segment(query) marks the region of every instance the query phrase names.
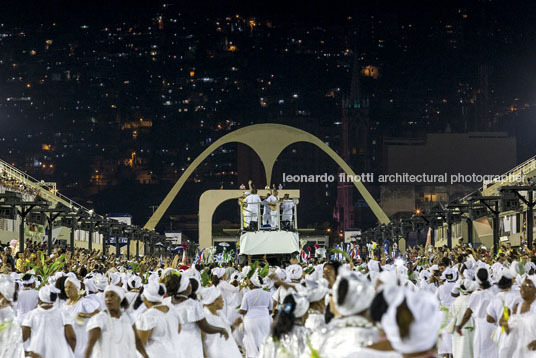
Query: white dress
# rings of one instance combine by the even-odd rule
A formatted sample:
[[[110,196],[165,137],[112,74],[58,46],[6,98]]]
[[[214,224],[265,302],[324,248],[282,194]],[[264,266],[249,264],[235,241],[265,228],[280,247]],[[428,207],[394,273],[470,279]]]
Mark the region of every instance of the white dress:
[[[475,291],[471,296],[469,302],[469,306],[473,313],[472,315],[475,321],[474,344],[473,348],[475,357],[496,358],[498,357],[498,349],[497,345],[493,343],[491,339],[494,329],[494,324],[487,322],[487,309],[490,302],[493,297],[494,292],[491,288],[489,289]]]
[[[217,287],[220,291],[222,295],[224,302],[224,307],[222,310],[227,320],[232,324],[236,319],[240,317],[238,308],[241,302],[241,298],[240,287],[236,287],[232,285],[226,281],[220,281]]]
[[[511,290],[506,291],[500,292],[491,299],[487,309],[487,314],[495,320],[494,329],[492,336],[492,340],[498,347],[498,358],[505,358],[511,356],[510,347],[505,347],[504,342],[506,337],[506,333],[502,331],[502,328],[499,324],[500,319],[503,317],[505,309],[507,307],[512,314],[515,303],[521,303],[522,301],[519,292]]]
[[[469,358],[473,357],[473,347],[474,325],[474,321],[472,316],[462,329],[462,335],[460,336],[456,331],[452,333],[452,350],[453,358]],[[449,311],[451,319],[454,320],[453,325],[458,326],[462,321],[469,304],[470,296],[468,295],[461,295],[454,300]]]
[[[270,326],[272,322],[272,318],[269,313],[273,308],[273,302],[270,293],[258,288],[249,291],[244,295],[241,306],[241,310],[245,310],[247,312],[244,318],[244,340],[243,342],[246,349],[246,358],[256,358],[259,353],[259,348],[270,331]]]
[[[311,357],[309,338],[312,332],[303,326],[295,325],[289,333],[282,336],[279,341],[274,340],[272,336],[266,337],[260,349],[259,358],[286,358]]]
[[[204,340],[205,358],[217,358],[221,357],[230,358],[243,358],[234,339],[232,333],[229,322],[222,316],[212,314],[206,307],[205,310],[205,316],[208,323],[217,327],[222,327],[226,329],[229,335],[228,339],[219,334],[206,334]]]
[[[178,316],[168,307],[169,311],[165,313],[154,307],[148,309],[140,315],[136,322],[136,329],[144,331],[148,331],[152,329],[151,335],[145,347],[147,354],[151,357],[164,357],[168,358],[175,357],[179,357],[177,348],[173,346],[179,338],[178,335],[179,321]]]
[[[86,327],[87,333],[93,329],[100,328],[101,336],[94,346],[91,358],[136,358],[137,356],[135,333],[133,329],[134,321],[128,313],[123,311],[119,318],[112,317],[107,311],[102,311],[90,319]]]
[[[201,335],[201,331],[197,324],[200,321],[205,318],[205,314],[200,302],[192,299],[188,299],[176,305],[172,304],[170,300],[167,299],[163,302],[171,308],[170,312],[178,317],[180,323],[181,329],[178,335],[178,339],[175,344],[175,347],[180,347],[179,351],[180,357],[189,358],[203,358],[203,347]]]
[[[48,309],[44,309],[39,306],[27,314],[22,325],[31,329],[31,336],[27,351],[37,353],[43,358],[68,358],[75,357],[65,337],[64,329],[66,325],[72,325],[72,321],[60,310],[55,307]]]
[[[22,338],[22,331],[16,316],[12,308],[8,306],[0,309],[0,358],[22,358],[25,356]]]
[[[89,314],[99,309],[98,302],[84,297],[82,297],[73,305],[64,304],[63,308],[68,318],[70,318],[76,337],[75,357],[79,358],[83,358],[88,339],[88,334],[86,330],[86,326],[90,318],[78,318],[79,313]]]
[[[445,309],[450,310],[450,307],[455,298],[456,297],[452,297],[451,292],[456,282],[446,282],[437,289],[436,294],[441,306],[447,308]],[[452,354],[452,335],[444,331],[440,333],[440,338],[438,346],[438,354]],[[443,317],[446,321],[447,318],[447,313],[442,311]]]
[[[15,308],[19,322],[19,324],[23,322],[26,314],[32,310],[36,308],[38,301],[38,291],[34,289],[24,289],[19,291],[19,295],[16,303]]]
[[[531,358],[536,357],[536,351],[530,351],[527,349],[527,345],[536,339],[536,301],[532,303],[532,304],[528,312],[521,313],[521,304],[518,304],[516,313],[511,316],[508,323],[510,330],[509,334],[504,337],[504,349],[500,354],[512,358],[522,357],[525,358]]]

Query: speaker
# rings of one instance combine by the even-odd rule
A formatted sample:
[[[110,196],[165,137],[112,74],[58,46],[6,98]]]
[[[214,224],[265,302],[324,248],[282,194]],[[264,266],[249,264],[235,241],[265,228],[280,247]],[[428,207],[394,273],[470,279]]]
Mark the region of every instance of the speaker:
[[[519,198],[514,191],[503,191],[501,194],[501,198],[499,204],[499,209],[501,212],[512,211],[517,211],[519,210],[521,206]]]
[[[488,215],[488,211],[487,207],[483,206],[476,206],[478,207],[473,207],[469,209],[469,213],[470,217],[472,220],[476,220],[483,217],[487,217]]]
[[[0,218],[14,220],[16,220],[17,216],[17,212],[16,208],[12,207],[0,207]]]

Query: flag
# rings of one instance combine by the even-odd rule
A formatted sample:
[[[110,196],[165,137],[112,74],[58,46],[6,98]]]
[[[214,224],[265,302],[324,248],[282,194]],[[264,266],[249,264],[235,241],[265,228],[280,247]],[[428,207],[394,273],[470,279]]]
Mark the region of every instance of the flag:
[[[183,249],[183,253],[182,262],[184,264],[187,262],[186,249]]]
[[[198,248],[198,252],[194,260],[193,264],[196,264],[203,261],[204,251],[204,249],[202,249]]]
[[[305,251],[303,250],[301,250],[301,258],[302,262],[307,262],[307,255]]]

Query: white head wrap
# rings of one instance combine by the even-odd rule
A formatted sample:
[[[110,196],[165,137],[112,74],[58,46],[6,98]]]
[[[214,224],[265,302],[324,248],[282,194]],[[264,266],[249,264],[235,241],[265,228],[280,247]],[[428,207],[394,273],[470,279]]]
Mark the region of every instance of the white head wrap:
[[[22,283],[25,285],[30,285],[34,283],[35,283],[35,277],[32,275],[30,275],[30,278],[26,280],[22,280]]]
[[[50,304],[54,302],[51,298],[51,293],[55,293],[58,294],[61,292],[57,288],[51,285],[45,285],[39,290],[38,295],[39,298],[41,302]]]
[[[120,283],[121,279],[121,278],[118,273],[113,272],[109,274],[109,284],[112,285],[116,285]]]
[[[178,293],[181,293],[187,290],[187,289],[190,284],[189,275],[188,275],[184,272],[182,272],[180,277],[181,277],[179,286]]]
[[[288,275],[288,277],[292,280],[301,280],[303,271],[301,266],[296,264],[295,264],[287,267],[286,271]]]
[[[530,261],[525,264],[525,270],[527,274],[531,269],[532,269],[536,271],[536,264],[534,262]]]
[[[434,295],[426,291],[414,292],[403,287],[382,318],[382,326],[384,329],[387,337],[396,351],[404,354],[424,352],[430,349],[436,344],[442,320],[442,315],[439,309],[439,304]],[[404,338],[400,337],[400,333],[396,318],[397,314],[397,309],[404,300],[412,314],[414,319],[410,325],[409,336]]]
[[[350,316],[364,311],[368,309],[375,295],[374,287],[365,279],[361,277],[354,272],[346,272],[342,274],[339,274],[333,288],[333,297],[336,310],[343,316]],[[348,281],[348,290],[346,295],[343,300],[342,304],[339,304],[339,286],[343,280]]]
[[[209,305],[215,302],[217,298],[221,296],[221,291],[217,288],[214,286],[209,286],[211,287],[203,288],[200,292],[201,298],[203,305]]]
[[[474,281],[467,279],[465,279],[461,281],[459,286],[458,289],[462,294],[466,295],[470,294],[478,289],[478,284]]]
[[[142,278],[136,275],[132,275],[128,280],[127,282],[129,287],[133,289],[137,289],[141,287],[142,285]]]
[[[77,291],[80,291],[81,287],[81,283],[76,276],[71,275],[67,275],[67,280],[66,278],[65,283],[68,282],[70,282],[76,287]]]
[[[108,280],[102,275],[100,275],[95,277],[95,283],[99,291],[104,291],[106,288],[108,284]]]
[[[265,283],[263,279],[258,275],[259,271],[259,269],[257,269],[254,273],[250,279],[250,282],[255,286],[259,288],[262,288]],[[262,280],[262,284],[261,282]]]
[[[110,284],[112,285],[109,285],[105,288],[104,293],[109,292],[113,292],[117,295],[119,296],[121,302],[125,297],[125,290],[122,288],[118,286],[114,285]]]
[[[369,272],[380,272],[380,268],[381,266],[379,261],[375,260],[370,260],[367,265]]]
[[[89,293],[94,293],[98,292],[98,289],[93,278],[86,278],[88,279],[84,279],[83,284],[84,282],[85,290]]]
[[[144,286],[143,295],[144,299],[145,297],[149,302],[160,303],[163,301],[163,296],[166,292],[165,285],[161,284],[157,282],[152,282]],[[158,293],[162,289],[162,294]]]
[[[235,272],[230,276],[230,280],[231,282],[236,281],[240,281],[242,278],[242,274],[236,271],[237,272]]]
[[[298,294],[291,294],[294,299],[295,303],[295,306],[293,314],[297,318],[303,317],[308,310],[309,308],[309,302],[306,297],[302,296]],[[287,309],[284,305],[283,310]]]
[[[445,269],[442,275],[442,279],[443,279],[449,282],[456,282],[458,278],[458,274],[456,270],[452,268],[449,267]]]
[[[15,287],[15,282],[8,277],[9,276],[4,276],[0,275],[0,293],[7,301],[12,302],[14,297],[16,286]]]
[[[217,277],[220,279],[224,276],[226,272],[225,268],[217,267],[218,268],[214,268],[211,270],[211,274]]]
[[[309,280],[305,280],[305,290],[304,294],[310,303],[317,302],[323,300],[326,295],[329,291],[327,284],[325,285],[320,282]]]
[[[280,268],[281,267],[277,267],[275,274],[278,279],[282,281],[285,281],[287,277],[287,274],[285,270]]]

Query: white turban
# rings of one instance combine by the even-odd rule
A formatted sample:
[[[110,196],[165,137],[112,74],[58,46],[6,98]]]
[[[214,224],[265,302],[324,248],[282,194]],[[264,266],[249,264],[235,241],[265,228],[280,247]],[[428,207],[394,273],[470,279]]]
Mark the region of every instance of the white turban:
[[[80,291],[81,287],[81,283],[80,280],[77,279],[76,276],[72,275],[68,275],[65,281],[65,283],[68,282],[70,282],[76,287],[77,291]]]
[[[41,302],[50,304],[54,302],[51,298],[52,293],[58,294],[61,292],[57,288],[51,285],[45,285],[39,290],[38,295],[39,298]]]
[[[178,293],[181,293],[185,291],[188,287],[190,283],[189,277],[190,276],[183,272],[180,277],[181,277],[180,283],[179,286]]]
[[[15,282],[12,280],[7,276],[0,276],[0,293],[7,301],[12,302],[14,297],[16,286],[15,287]]]
[[[22,283],[25,285],[30,285],[34,283],[35,283],[35,277],[32,275],[28,275],[30,276],[29,279],[24,280],[23,278]]]
[[[400,353],[406,354],[424,352],[432,348],[436,344],[442,320],[442,316],[437,299],[431,293],[424,291],[414,292],[403,287],[382,318],[382,327],[384,328],[387,338],[391,343],[394,349]],[[401,337],[397,320],[397,309],[404,300],[412,314],[413,318],[409,328],[409,335],[404,338]]]
[[[98,292],[98,289],[93,278],[87,278],[83,281],[85,288],[85,290],[89,293],[94,293]]]
[[[308,310],[309,308],[309,302],[306,297],[302,296],[298,294],[292,294],[292,298],[293,297],[295,302],[295,306],[293,314],[297,318],[303,317]]]
[[[300,280],[302,277],[302,273],[303,271],[301,266],[296,264],[294,264],[287,267],[286,272],[287,272],[290,279],[293,280]]]
[[[221,291],[217,288],[214,286],[209,286],[211,287],[203,288],[200,292],[201,300],[204,306],[205,305],[209,305],[215,302],[217,298],[221,296]]]
[[[122,288],[118,286],[114,285],[109,285],[105,288],[104,293],[109,292],[113,292],[117,295],[119,296],[121,302],[125,297],[125,290]]]
[[[127,282],[128,286],[133,289],[137,289],[141,287],[142,285],[142,280],[139,276],[135,275],[134,275],[130,277]]]
[[[285,270],[280,268],[281,267],[277,267],[275,274],[278,279],[282,281],[285,281],[287,277],[287,274]]]
[[[461,281],[461,282],[458,289],[462,294],[467,295],[477,290],[478,288],[478,284],[474,281],[467,279],[465,279]]]
[[[449,282],[456,282],[458,277],[457,271],[456,270],[449,267],[445,269],[442,275],[442,279],[443,279]]]
[[[221,268],[217,267],[219,268],[214,268],[211,270],[211,274],[219,279],[220,279],[224,276],[226,272],[225,268]]]
[[[535,263],[531,261],[532,262],[527,262],[525,265],[525,270],[527,273],[532,269],[536,270],[536,265]]]
[[[165,286],[164,285],[157,282],[152,282],[144,286],[143,295],[144,299],[145,297],[149,302],[160,303],[163,301],[163,296],[166,292]]]
[[[109,274],[109,284],[112,285],[116,285],[120,283],[121,279],[121,276],[120,278],[119,274],[113,272]]]
[[[238,272],[235,272],[231,275],[230,280],[231,282],[236,281],[240,281],[242,278],[242,274]]]
[[[354,272],[346,272],[342,274],[339,274],[333,288],[333,297],[336,310],[343,316],[350,316],[364,311],[368,309],[375,295],[375,291],[371,284],[366,279],[361,277]],[[348,290],[341,304],[339,304],[339,288],[342,281],[348,281]]]
[[[100,275],[95,278],[95,283],[99,291],[104,291],[108,284],[108,281],[104,276]]]
[[[375,260],[370,260],[367,265],[369,272],[380,272],[381,270],[380,271],[381,266],[379,261]]]
[[[305,291],[304,293],[310,303],[317,302],[323,300],[326,295],[329,291],[328,285],[323,285],[322,283],[310,280],[305,280]]]

